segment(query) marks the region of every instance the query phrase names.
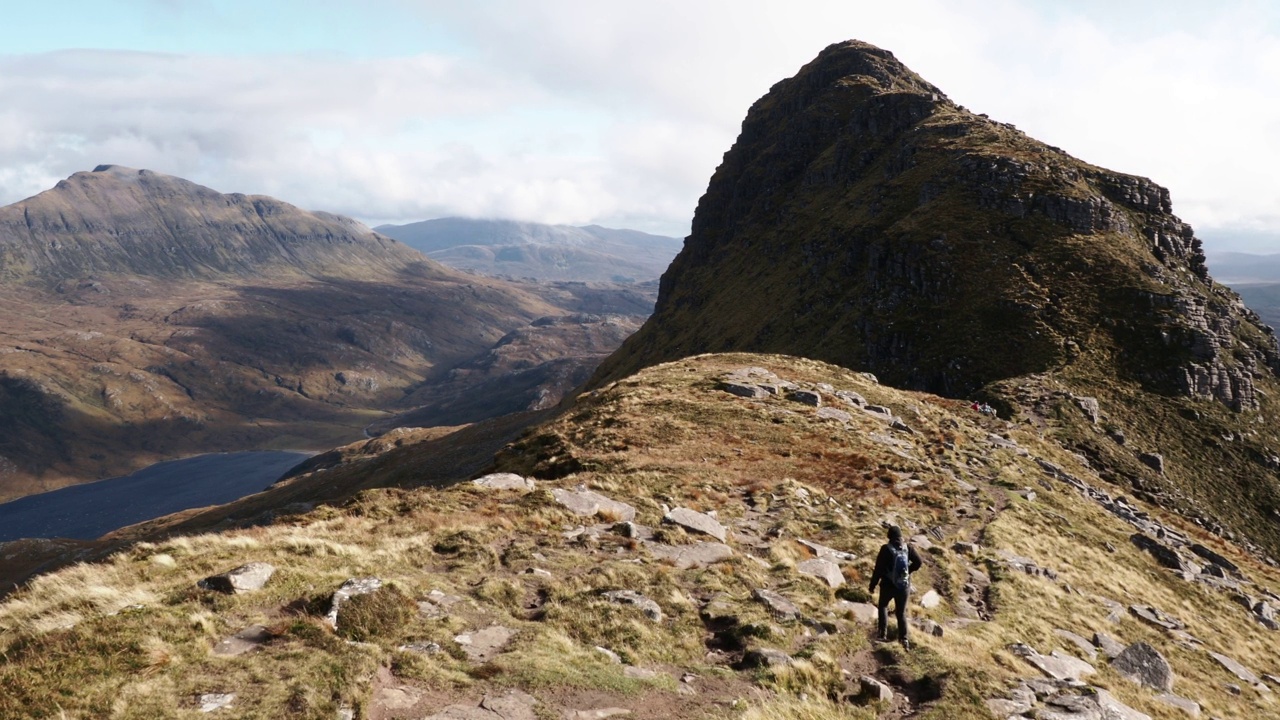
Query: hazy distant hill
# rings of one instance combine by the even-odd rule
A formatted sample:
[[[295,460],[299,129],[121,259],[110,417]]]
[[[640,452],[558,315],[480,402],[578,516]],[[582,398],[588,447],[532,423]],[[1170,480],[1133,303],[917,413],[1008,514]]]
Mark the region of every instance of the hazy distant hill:
[[[1280,254],[1258,254],[1235,252],[1209,253],[1207,262],[1215,277],[1221,282],[1229,286],[1239,294],[1249,308],[1255,311],[1273,329],[1280,328]]]
[[[657,279],[681,248],[681,239],[622,229],[611,229],[593,225],[580,227],[497,220],[442,218],[404,225],[385,225],[375,228],[378,232],[400,241],[449,266],[488,275],[545,280],[640,282]]]

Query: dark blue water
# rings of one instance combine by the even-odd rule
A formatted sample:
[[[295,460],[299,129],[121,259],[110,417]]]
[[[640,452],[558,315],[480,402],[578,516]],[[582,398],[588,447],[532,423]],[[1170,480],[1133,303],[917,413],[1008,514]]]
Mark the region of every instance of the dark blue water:
[[[262,451],[209,454],[156,464],[129,475],[60,489],[0,504],[0,542],[23,538],[53,538],[94,539],[110,531],[186,509],[226,503],[265,489],[285,472],[310,455],[297,452]]]

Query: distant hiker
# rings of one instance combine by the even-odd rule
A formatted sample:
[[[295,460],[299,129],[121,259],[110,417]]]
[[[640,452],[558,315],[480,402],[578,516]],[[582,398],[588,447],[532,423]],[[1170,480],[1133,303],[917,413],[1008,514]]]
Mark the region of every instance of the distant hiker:
[[[981,412],[981,407],[978,401],[974,401],[971,406],[971,409],[976,412]]]
[[[888,542],[880,548],[868,591],[874,593],[877,583],[881,587],[878,605],[878,639],[885,642],[889,639],[887,631],[887,608],[891,600],[895,603],[895,613],[898,629],[898,638],[904,648],[909,648],[906,606],[910,591],[910,574],[919,569],[921,560],[915,549],[906,543],[899,527],[891,526],[888,530]]]

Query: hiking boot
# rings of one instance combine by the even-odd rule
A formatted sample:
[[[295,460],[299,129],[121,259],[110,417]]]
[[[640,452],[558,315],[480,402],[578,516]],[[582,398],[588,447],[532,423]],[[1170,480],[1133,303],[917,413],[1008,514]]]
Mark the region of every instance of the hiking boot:
[[[879,633],[875,639],[876,642],[885,643],[890,641],[890,640],[886,633]]]
[[[905,650],[910,650],[912,646],[910,641],[905,638],[900,641],[901,646]]]

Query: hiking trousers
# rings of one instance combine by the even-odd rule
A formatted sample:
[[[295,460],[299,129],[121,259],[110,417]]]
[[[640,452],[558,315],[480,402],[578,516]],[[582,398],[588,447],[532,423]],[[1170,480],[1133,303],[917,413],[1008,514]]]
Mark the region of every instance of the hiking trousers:
[[[881,584],[878,605],[878,636],[887,638],[887,607],[892,600],[895,604],[894,611],[898,629],[898,641],[904,641],[908,639],[908,627],[906,619],[906,609],[910,588],[899,589],[888,582]]]

